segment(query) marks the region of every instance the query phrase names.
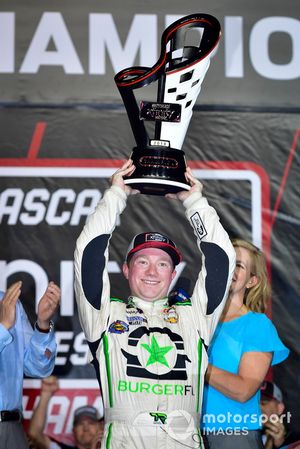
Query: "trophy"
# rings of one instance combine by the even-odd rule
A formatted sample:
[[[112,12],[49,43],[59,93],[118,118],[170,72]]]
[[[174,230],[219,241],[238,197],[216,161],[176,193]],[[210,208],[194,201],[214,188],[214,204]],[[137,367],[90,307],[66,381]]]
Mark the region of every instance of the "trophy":
[[[210,63],[210,58],[215,54],[221,34],[219,21],[214,16],[198,13],[183,17],[172,24],[164,31],[161,40],[161,51],[159,59],[154,66],[150,67],[137,66],[126,68],[116,74],[115,81],[125,106],[136,143],[132,151],[131,158],[136,168],[133,174],[125,179],[125,183],[144,194],[157,195],[163,195],[191,189],[185,178],[186,165],[184,152],[181,148],[192,116],[193,107],[200,92],[202,83]],[[151,83],[156,83],[157,92],[155,101],[146,101],[139,90],[139,101],[133,91],[143,88],[143,92]]]

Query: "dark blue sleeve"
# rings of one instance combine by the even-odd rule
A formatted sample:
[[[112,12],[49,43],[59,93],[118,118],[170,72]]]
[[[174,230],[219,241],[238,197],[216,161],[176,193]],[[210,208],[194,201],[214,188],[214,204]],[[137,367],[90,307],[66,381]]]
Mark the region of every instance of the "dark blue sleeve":
[[[97,237],[90,241],[88,245],[85,247],[82,258],[82,263],[81,267],[82,271],[81,275],[82,281],[82,287],[86,298],[95,309],[100,310],[103,285],[103,274],[106,262],[105,257],[105,252],[109,242],[110,235],[105,234]]]
[[[203,242],[201,244],[201,249],[205,257],[205,266],[207,274],[205,282],[205,287],[208,299],[207,304],[207,315],[212,314],[219,305],[224,297],[228,280],[229,270],[229,260],[225,251],[219,246],[213,243]]]

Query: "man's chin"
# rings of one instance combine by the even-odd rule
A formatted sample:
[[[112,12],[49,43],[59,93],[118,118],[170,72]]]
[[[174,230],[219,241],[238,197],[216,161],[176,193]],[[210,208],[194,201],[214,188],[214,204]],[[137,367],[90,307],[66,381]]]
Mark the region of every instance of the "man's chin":
[[[89,435],[88,437],[88,435],[83,437],[78,441],[79,444],[84,445],[90,445],[92,442],[94,437]]]
[[[140,299],[142,299],[146,302],[153,302],[159,299],[160,298],[153,297],[155,298],[149,297],[143,297]]]
[[[153,302],[157,300],[162,298],[160,292],[155,291],[151,291],[147,290],[149,291],[141,291],[139,295],[138,293],[136,296],[143,300],[147,302]]]

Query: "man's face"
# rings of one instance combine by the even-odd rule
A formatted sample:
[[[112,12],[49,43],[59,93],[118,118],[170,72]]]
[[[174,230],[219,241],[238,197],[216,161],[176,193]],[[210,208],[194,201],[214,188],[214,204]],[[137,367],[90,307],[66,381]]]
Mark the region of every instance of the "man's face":
[[[80,449],[89,449],[92,443],[98,436],[103,434],[103,426],[101,422],[93,420],[89,417],[82,417],[76,425],[74,426],[73,431],[76,446]]]
[[[131,294],[140,298],[146,301],[152,302],[167,296],[168,290],[172,280],[176,274],[173,265],[171,257],[163,250],[156,248],[147,248],[139,251],[133,255],[129,263],[129,265],[125,263],[123,266],[123,273],[129,283]]]
[[[260,402],[261,409],[262,413],[266,415],[268,418],[272,415],[275,414],[279,416],[281,415],[282,411],[280,404],[277,400],[269,398],[262,396]]]

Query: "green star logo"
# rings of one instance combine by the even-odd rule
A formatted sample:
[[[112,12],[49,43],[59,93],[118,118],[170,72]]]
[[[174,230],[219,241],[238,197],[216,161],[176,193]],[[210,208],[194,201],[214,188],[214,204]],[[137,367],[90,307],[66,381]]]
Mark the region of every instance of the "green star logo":
[[[165,353],[166,355],[172,348],[173,350],[173,346],[169,346],[159,347],[158,343],[155,337],[153,335],[151,341],[151,347],[147,344],[141,344],[141,346],[147,350],[150,354],[150,356],[147,362],[146,366],[148,366],[156,362],[161,364],[169,368],[169,365],[165,357]]]

